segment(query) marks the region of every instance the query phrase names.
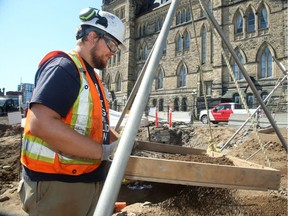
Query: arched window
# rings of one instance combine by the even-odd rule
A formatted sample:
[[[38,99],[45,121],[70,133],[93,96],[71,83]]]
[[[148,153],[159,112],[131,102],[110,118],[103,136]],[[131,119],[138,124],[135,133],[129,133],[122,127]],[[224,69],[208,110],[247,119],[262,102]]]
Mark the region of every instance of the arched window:
[[[177,25],[181,23],[181,14],[180,9],[177,13],[176,18],[176,25]]]
[[[190,21],[192,19],[190,7],[187,12],[187,21]]]
[[[243,32],[243,18],[241,14],[240,13],[239,11],[238,13],[235,20],[235,33],[238,34]]]
[[[183,8],[182,13],[181,23],[185,23],[186,21],[186,9],[184,9]]]
[[[115,65],[116,63],[116,58],[115,54],[112,58],[112,64]]]
[[[142,52],[142,48],[139,44],[137,51],[137,59],[140,60],[142,59],[142,55],[144,54],[142,54],[143,50]]]
[[[254,97],[252,93],[248,93],[247,96],[246,101],[247,99],[247,105],[249,108],[253,108],[254,104]]]
[[[190,36],[188,32],[186,32],[184,38],[185,36],[184,44],[184,48],[185,50],[189,50],[190,48]]]
[[[146,35],[146,25],[144,23],[143,27],[142,31],[143,29],[142,35]]]
[[[264,100],[265,100],[265,99],[268,95],[268,93],[266,92],[262,92],[261,95],[261,99]]]
[[[243,75],[238,66],[238,65],[234,59],[233,61],[233,66],[234,78],[235,80],[239,80],[243,79]],[[244,59],[240,52],[238,51],[236,51],[237,56],[243,66],[244,62],[245,64]]]
[[[176,50],[177,52],[181,52],[183,49],[183,40],[181,35],[179,34],[178,33],[177,41]]]
[[[211,35],[210,42],[211,40],[210,47],[211,50],[210,55],[210,60],[212,64],[214,60],[214,38],[213,31],[211,31]]]
[[[119,92],[122,90],[122,82],[121,75],[119,74],[117,75],[116,84],[116,91]]]
[[[114,110],[118,111],[118,107],[117,100],[114,100],[114,102],[113,106]]]
[[[213,1],[209,0],[207,5],[208,7],[208,9],[211,13],[212,11],[212,2]]]
[[[204,17],[204,12],[201,6],[200,9],[200,18],[203,17]]]
[[[155,28],[156,32],[160,31],[163,25],[164,20],[161,16],[161,18],[157,19],[156,24],[156,30]]]
[[[263,6],[262,10],[261,8],[259,15],[260,13],[259,20],[259,28],[262,29],[268,28],[268,16],[266,8]]]
[[[113,101],[111,100],[109,100],[109,107],[112,108],[113,108]]]
[[[120,13],[120,19],[124,19],[125,17],[125,7],[122,7]]]
[[[164,105],[163,107],[164,103],[164,101],[161,97],[161,99],[159,99],[159,106],[158,107],[159,111],[164,111]]]
[[[111,78],[109,74],[106,78],[106,82],[105,83],[106,87],[110,92],[111,90]]]
[[[174,111],[179,111],[179,98],[175,98],[174,101]]]
[[[159,32],[161,28],[160,25],[160,19],[157,19],[156,24],[156,33],[158,30]]]
[[[179,73],[179,79],[178,77],[179,83],[179,85],[177,86],[182,87],[186,87],[186,81],[187,71],[185,66],[182,62],[182,66],[181,64],[179,72],[178,75]]]
[[[141,37],[142,35],[142,27],[140,25],[138,31],[138,36]]]
[[[205,81],[204,83],[205,87],[204,85],[205,89],[206,95],[209,95],[207,96],[212,95],[212,83],[214,82],[210,81]]]
[[[235,93],[233,96],[233,101],[236,103],[240,103],[240,97],[238,93]]]
[[[268,48],[266,47],[263,51],[261,55],[260,64],[260,78],[267,78],[272,76],[272,56]]]
[[[207,2],[206,3],[207,7],[208,5],[208,9],[212,14],[212,1],[210,0]],[[202,17],[206,16],[201,6],[200,8],[200,17]]]
[[[163,48],[163,55],[166,55],[167,51],[167,41],[166,41]]]
[[[141,60],[143,55],[143,51],[142,47],[139,46],[138,51],[138,60]]]
[[[206,56],[207,40],[207,31],[205,27],[203,27],[202,30],[202,34],[201,38],[202,36],[201,45],[201,54],[202,64],[205,64],[206,62]]]
[[[117,54],[117,62],[120,63],[121,61],[121,50],[119,50],[119,52]]]
[[[250,7],[250,10],[248,14],[247,29],[248,32],[254,32],[255,30],[255,16],[253,11]]]
[[[164,74],[161,68],[158,73],[157,80],[156,89],[162,89],[163,87],[163,82]]]
[[[148,49],[147,45],[144,46],[143,59],[146,60],[148,56]]]
[[[156,107],[157,105],[157,99],[153,99],[152,102],[153,107]]]
[[[181,107],[182,112],[183,111],[187,111],[187,98],[183,98],[182,100]]]

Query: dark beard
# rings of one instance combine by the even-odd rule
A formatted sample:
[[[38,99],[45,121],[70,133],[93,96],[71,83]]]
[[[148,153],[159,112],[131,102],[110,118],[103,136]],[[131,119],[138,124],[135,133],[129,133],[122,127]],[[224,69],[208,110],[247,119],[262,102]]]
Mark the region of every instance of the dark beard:
[[[96,50],[95,46],[90,50],[90,54],[92,59],[93,67],[100,70],[104,69],[107,65],[107,62],[104,61],[94,53],[97,53],[95,52]]]

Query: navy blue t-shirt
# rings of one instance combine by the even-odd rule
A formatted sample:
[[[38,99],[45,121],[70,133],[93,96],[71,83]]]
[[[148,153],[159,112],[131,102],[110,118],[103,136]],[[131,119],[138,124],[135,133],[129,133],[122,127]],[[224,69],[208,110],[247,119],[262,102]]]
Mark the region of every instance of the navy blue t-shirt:
[[[73,61],[65,54],[61,54],[50,59],[41,66],[38,70],[35,77],[35,87],[30,104],[30,108],[34,103],[42,104],[54,110],[62,117],[66,116],[76,100],[79,93],[80,85],[80,79],[78,70]],[[23,177],[33,181],[47,181],[51,180],[55,181],[74,182],[92,182],[105,180],[107,172],[107,162],[103,161],[99,167],[91,173],[83,174],[79,176],[74,176],[58,174],[49,174],[37,172],[28,169],[27,167],[23,166]],[[90,76],[95,77],[94,70],[88,63],[84,61],[86,67]]]

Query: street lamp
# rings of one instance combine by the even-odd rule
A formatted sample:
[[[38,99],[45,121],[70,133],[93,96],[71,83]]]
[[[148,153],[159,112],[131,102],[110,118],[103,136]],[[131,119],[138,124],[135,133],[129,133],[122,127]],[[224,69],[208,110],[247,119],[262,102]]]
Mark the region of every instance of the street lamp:
[[[123,110],[126,104],[127,98],[127,97],[125,94],[122,98],[123,102]]]
[[[193,89],[191,93],[192,97],[192,105],[191,110],[190,123],[194,124],[193,123],[194,119],[194,112],[197,110],[195,109],[196,105],[195,100],[197,96],[197,89]]]

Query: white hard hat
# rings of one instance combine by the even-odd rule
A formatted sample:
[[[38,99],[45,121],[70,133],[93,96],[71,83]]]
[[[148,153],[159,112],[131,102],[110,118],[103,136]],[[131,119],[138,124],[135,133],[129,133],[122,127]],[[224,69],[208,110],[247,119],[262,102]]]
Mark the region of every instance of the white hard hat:
[[[105,11],[97,10],[99,9],[88,7],[90,8],[86,8],[81,11],[79,17],[81,21],[80,24],[82,26],[92,26],[103,31],[109,35],[113,37],[119,42],[119,46],[121,50],[126,50],[126,48],[124,44],[124,41],[125,27],[123,23],[118,17],[111,13]]]

